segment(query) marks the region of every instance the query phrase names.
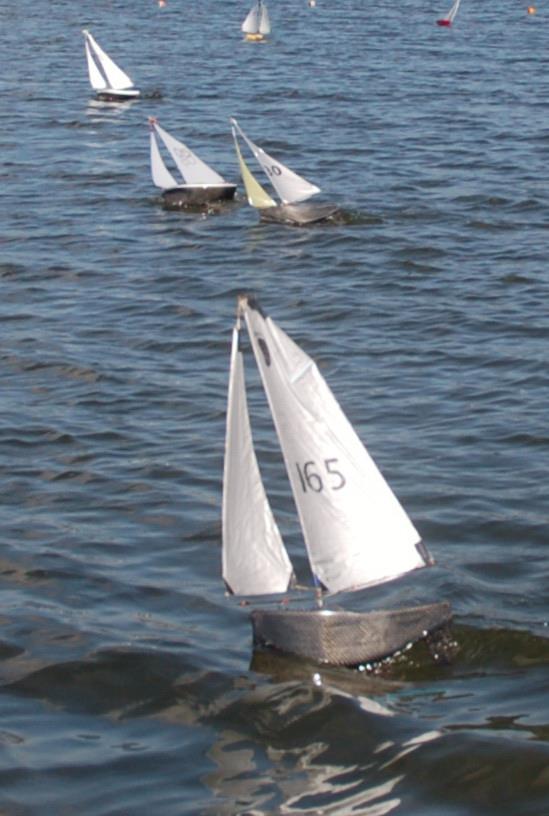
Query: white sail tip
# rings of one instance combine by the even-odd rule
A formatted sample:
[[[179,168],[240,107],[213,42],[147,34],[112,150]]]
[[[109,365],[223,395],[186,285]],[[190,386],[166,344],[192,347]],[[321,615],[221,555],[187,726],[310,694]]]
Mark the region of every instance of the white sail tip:
[[[237,296],[237,315],[241,316],[249,305],[249,297],[246,293],[242,293]]]
[[[246,293],[240,293],[237,297],[237,309],[239,316],[243,316],[246,310],[253,310],[258,312],[265,320],[267,316],[263,310],[255,295]]]

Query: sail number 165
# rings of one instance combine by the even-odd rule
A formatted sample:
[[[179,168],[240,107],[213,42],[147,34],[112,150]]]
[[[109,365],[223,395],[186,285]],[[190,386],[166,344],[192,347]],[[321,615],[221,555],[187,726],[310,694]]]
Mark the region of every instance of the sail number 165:
[[[337,468],[338,458],[332,458],[323,460],[323,467],[314,461],[307,461],[302,465],[296,462],[296,466],[301,486],[304,492],[311,491],[319,493],[326,489],[333,490],[338,490],[344,487],[346,480],[343,474]]]

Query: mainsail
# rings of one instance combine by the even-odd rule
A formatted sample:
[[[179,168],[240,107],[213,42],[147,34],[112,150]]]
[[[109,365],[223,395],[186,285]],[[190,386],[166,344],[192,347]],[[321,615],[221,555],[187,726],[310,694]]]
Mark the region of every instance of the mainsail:
[[[151,128],[150,139],[151,161],[151,172],[154,183],[160,188],[167,189],[178,186],[178,183],[166,167],[159,151],[156,139],[156,134],[161,139],[174,161],[182,177],[184,185],[213,185],[224,184],[225,180],[216,172],[205,163],[185,145],[177,140],[160,127],[156,119],[151,116],[149,123]]]
[[[254,35],[259,34],[266,36],[271,33],[271,28],[269,16],[266,4],[259,0],[252,8],[246,17],[242,25],[241,30],[246,34],[250,34]]]
[[[89,31],[83,30],[85,38],[85,46],[90,82],[93,89],[97,91],[108,89],[119,91],[127,90],[134,87],[132,80],[124,71],[117,66],[114,62],[98,44]]]
[[[272,594],[286,591],[292,575],[292,568],[264,490],[254,450],[247,405],[242,354],[239,348],[239,320],[233,330],[227,414],[222,521],[223,553],[222,557],[223,577],[230,591],[236,594]]]
[[[250,140],[243,131],[236,120],[232,117],[231,122],[236,143],[236,131],[243,139],[251,150],[284,204],[292,204],[303,201],[320,192],[320,188],[312,184],[269,155],[265,151]]]
[[[290,339],[270,318],[266,318],[249,300],[243,299],[241,305],[281,446],[297,509],[313,573],[330,592],[349,590],[386,581],[431,562],[412,523],[361,442],[311,358]]]

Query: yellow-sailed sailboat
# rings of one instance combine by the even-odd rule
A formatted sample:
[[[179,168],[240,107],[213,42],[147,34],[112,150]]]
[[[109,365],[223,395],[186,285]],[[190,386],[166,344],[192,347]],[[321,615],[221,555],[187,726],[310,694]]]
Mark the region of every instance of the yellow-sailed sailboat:
[[[328,219],[336,213],[338,208],[333,204],[314,204],[304,203],[311,197],[319,193],[320,188],[298,175],[268,154],[248,138],[233,117],[231,123],[233,136],[241,173],[249,204],[257,209],[262,220],[298,225],[305,225]],[[281,201],[277,203],[261,185],[253,175],[243,158],[238,141],[238,136],[243,139],[264,171]]]

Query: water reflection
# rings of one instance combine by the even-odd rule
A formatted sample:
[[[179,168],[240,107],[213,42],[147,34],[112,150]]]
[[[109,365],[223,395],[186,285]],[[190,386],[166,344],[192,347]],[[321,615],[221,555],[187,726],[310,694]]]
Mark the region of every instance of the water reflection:
[[[519,798],[537,793],[537,801],[546,797],[547,722],[541,714],[534,723],[508,714],[508,701],[527,674],[532,698],[541,712],[546,694],[544,663],[523,666],[530,640],[506,634],[513,642],[499,683],[504,699],[496,700],[490,678],[480,668],[495,659],[488,648],[494,633],[470,633],[470,640],[443,685],[375,676],[355,670],[319,666],[287,655],[258,651],[252,655],[251,671],[238,674],[203,669],[190,642],[165,650],[115,648],[85,653],[84,644],[73,643],[70,652],[80,651],[80,659],[67,660],[66,631],[52,631],[46,650],[50,659],[56,646],[58,663],[47,662],[45,652],[40,666],[29,666],[28,656],[8,647],[2,664],[18,664],[20,678],[4,686],[4,692],[17,699],[39,700],[77,727],[91,714],[107,733],[114,723],[148,747],[148,733],[172,735],[163,748],[165,761],[173,760],[174,750],[184,756],[189,743],[205,745],[193,765],[209,801],[200,814],[344,814],[354,812],[369,816],[392,813],[415,798],[422,804],[437,798],[472,804],[476,798],[500,800],[502,813],[515,813]],[[508,805],[498,788],[510,777],[515,788]],[[506,714],[495,718],[494,712],[501,704]],[[47,580],[34,572],[34,582]],[[543,642],[536,642],[538,657]]]
[[[337,689],[338,693],[360,700],[365,695],[379,695],[395,691],[404,686],[401,682],[342,667],[334,667],[326,665],[320,665],[311,661],[291,655],[268,650],[257,649],[253,651],[250,668],[254,672],[270,677],[274,682],[281,683],[289,681],[305,681],[310,682],[317,687],[323,687],[327,689]],[[386,708],[384,713],[390,713]]]
[[[110,113],[116,115],[120,115],[135,105],[140,100],[134,99],[130,99],[121,101],[109,100],[103,100],[92,98],[87,101],[86,114],[90,116],[99,113]]]
[[[396,790],[403,773],[387,772],[395,747],[383,722],[394,715],[386,706],[364,695],[356,698],[350,693],[316,682],[310,674],[307,682],[289,681],[250,689],[239,702],[241,726],[221,729],[207,756],[217,765],[203,780],[225,805],[209,812],[233,814],[299,813],[347,814],[354,811],[369,816],[391,813],[400,803]],[[221,716],[232,721],[236,710],[231,705]],[[345,747],[341,743],[341,736],[345,736]]]

